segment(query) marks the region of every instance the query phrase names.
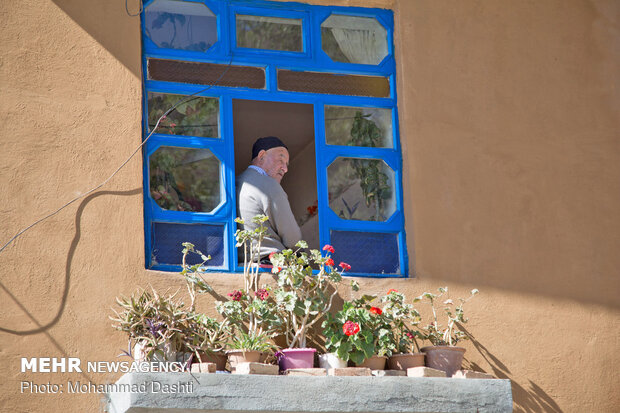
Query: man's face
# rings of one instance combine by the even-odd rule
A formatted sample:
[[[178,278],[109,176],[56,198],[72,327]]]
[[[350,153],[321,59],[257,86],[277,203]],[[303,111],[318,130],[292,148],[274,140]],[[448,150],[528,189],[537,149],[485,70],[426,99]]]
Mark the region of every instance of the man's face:
[[[286,148],[282,147],[275,147],[277,148],[272,148],[266,151],[261,151],[258,156],[258,160],[257,165],[264,169],[267,174],[279,183],[280,183],[282,178],[288,170],[289,158],[289,154]]]

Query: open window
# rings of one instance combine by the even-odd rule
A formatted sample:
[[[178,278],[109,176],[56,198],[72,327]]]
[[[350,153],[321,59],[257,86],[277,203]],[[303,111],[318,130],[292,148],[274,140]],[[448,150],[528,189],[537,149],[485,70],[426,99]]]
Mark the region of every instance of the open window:
[[[388,10],[260,1],[214,0],[155,0],[146,2],[142,16],[144,81],[144,137],[149,136],[161,114],[183,97],[187,99],[163,120],[145,145],[144,161],[146,268],[177,271],[180,267],[181,243],[188,241],[213,258],[206,265],[212,271],[236,271],[239,264],[234,241],[236,209],[235,176],[249,166],[252,144],[259,136],[280,136],[289,147],[290,167],[282,183],[305,239],[314,249],[328,243],[335,247],[334,259],[352,264],[351,275],[405,277],[408,270],[402,192],[402,162],[398,132],[392,12]]]

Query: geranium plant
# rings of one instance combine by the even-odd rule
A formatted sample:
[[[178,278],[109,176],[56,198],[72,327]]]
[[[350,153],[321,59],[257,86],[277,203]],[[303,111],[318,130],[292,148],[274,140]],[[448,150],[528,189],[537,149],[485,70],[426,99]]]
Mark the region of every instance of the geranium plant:
[[[322,248],[326,253],[325,257],[317,250],[304,251],[308,248],[306,241],[298,241],[295,251],[288,249],[270,256],[278,282],[278,289],[274,292],[278,308],[278,312],[281,323],[281,331],[285,337],[288,348],[305,348],[307,344],[307,338],[308,330],[321,319],[330,310],[344,271],[351,267],[343,262],[339,263],[340,272],[337,268],[329,254],[334,254],[334,248],[328,244]],[[313,268],[318,268],[318,273],[313,275]]]
[[[405,295],[394,289],[390,289],[387,294],[381,298],[381,302],[384,303],[383,311],[391,326],[395,347],[395,352],[400,353],[411,353],[420,351],[418,340],[424,340],[424,335],[416,328],[421,320],[419,312],[410,304],[405,303]]]
[[[421,329],[424,336],[427,339],[435,346],[455,346],[459,341],[467,339],[467,335],[459,329],[458,324],[465,324],[468,320],[464,315],[463,305],[476,295],[479,291],[473,288],[468,298],[458,298],[456,304],[453,299],[449,298],[444,300],[445,296],[448,291],[448,287],[440,287],[437,294],[426,292],[414,299],[414,302],[425,300],[429,301],[432,311],[432,318],[429,324]],[[443,311],[447,319],[446,325],[442,326],[439,322],[438,311],[436,307],[438,302],[443,303]]]
[[[268,218],[263,215],[253,217],[252,222],[257,225],[255,229],[240,229],[236,231],[237,247],[243,247],[244,253],[244,289],[230,292],[228,301],[216,301],[216,309],[231,326],[233,337],[231,343],[231,348],[263,351],[275,348],[269,340],[274,337],[279,326],[279,319],[276,315],[276,303],[267,286],[259,287],[260,270],[259,266],[260,256],[260,247],[267,229],[264,224]],[[238,217],[235,221],[243,226],[244,222]],[[248,346],[243,348],[239,346]]]
[[[335,352],[339,358],[345,361],[351,360],[356,364],[360,364],[366,359],[374,355],[383,356],[390,356],[396,347],[388,317],[381,308],[370,305],[370,302],[374,300],[375,296],[365,295],[355,301],[344,301],[343,309],[334,315],[328,314],[326,320],[322,323],[325,340],[326,351]]]

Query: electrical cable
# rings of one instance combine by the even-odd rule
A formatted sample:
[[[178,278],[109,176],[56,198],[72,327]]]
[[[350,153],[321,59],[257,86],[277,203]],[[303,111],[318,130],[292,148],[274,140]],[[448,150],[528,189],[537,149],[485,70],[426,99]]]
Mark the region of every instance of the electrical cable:
[[[135,155],[146,143],[158,128],[161,121],[181,104],[190,102],[192,100],[197,99],[196,95],[203,93],[219,83],[219,82],[231,67],[233,59],[233,53],[226,68],[218,78],[217,80],[207,87],[192,94],[185,96],[180,99],[159,118],[154,127],[149,134],[143,141],[125,161],[104,181],[99,185],[67,202],[55,211],[40,219],[19,232],[0,248],[0,253],[17,238],[27,231],[41,222],[55,215],[76,201],[87,196],[102,187],[114,177]]]
[[[140,9],[137,14],[131,14],[128,9],[128,0],[125,0],[125,9],[127,14],[131,17],[136,17],[140,15],[142,13],[143,9],[143,1],[141,0],[139,0],[140,8]]]

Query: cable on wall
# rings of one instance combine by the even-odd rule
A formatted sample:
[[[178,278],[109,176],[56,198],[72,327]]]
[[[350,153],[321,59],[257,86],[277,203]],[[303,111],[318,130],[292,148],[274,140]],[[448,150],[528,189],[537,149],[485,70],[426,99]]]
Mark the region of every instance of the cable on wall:
[[[188,95],[180,99],[161,116],[157,121],[154,127],[149,134],[143,141],[119,167],[104,181],[100,184],[86,192],[72,199],[53,212],[38,220],[24,229],[20,231],[5,244],[0,249],[0,254],[4,251],[6,247],[28,230],[56,214],[76,201],[85,197],[99,189],[109,182],[135,155],[146,143],[155,132],[159,126],[160,122],[180,105],[191,101],[198,98],[196,95],[203,93],[219,83],[219,82],[229,70],[232,65],[233,55],[231,52],[231,57],[229,62],[222,74],[209,86],[190,95]]]
[[[127,14],[131,17],[136,17],[140,15],[142,13],[143,9],[143,1],[141,0],[139,0],[139,4],[140,6],[139,10],[137,14],[133,14],[129,12],[128,7],[128,0],[125,0],[125,9]]]

